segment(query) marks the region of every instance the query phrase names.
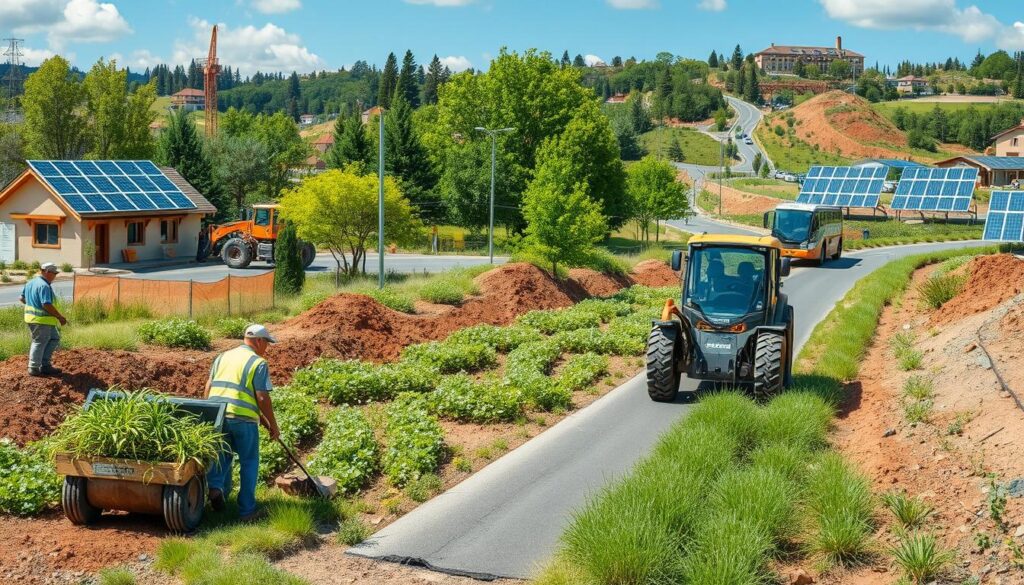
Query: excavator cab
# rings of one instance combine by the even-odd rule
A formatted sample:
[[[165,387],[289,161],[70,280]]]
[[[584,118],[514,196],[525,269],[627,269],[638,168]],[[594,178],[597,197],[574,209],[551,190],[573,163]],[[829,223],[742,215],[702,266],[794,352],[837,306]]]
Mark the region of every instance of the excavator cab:
[[[748,386],[758,398],[775,394],[788,384],[791,377],[793,345],[793,310],[781,288],[781,279],[789,274],[789,259],[781,257],[782,245],[776,238],[704,234],[690,238],[685,267],[682,252],[673,253],[672,268],[685,271],[680,306],[672,300],[667,300],[660,320],[654,321],[648,341],[647,362],[648,393],[654,401],[674,401],[678,396],[683,375],[695,380]]]

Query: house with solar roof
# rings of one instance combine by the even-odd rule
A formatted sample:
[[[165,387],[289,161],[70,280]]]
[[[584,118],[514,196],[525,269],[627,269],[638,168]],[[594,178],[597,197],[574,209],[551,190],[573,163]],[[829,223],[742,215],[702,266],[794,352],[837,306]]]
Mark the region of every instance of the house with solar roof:
[[[959,167],[968,167],[977,169],[979,176],[979,187],[1003,187],[1011,185],[1013,181],[1024,182],[1024,157],[1012,156],[963,155],[935,163],[935,166],[944,168]]]
[[[62,263],[85,267],[89,262],[86,253],[90,241],[94,247],[93,264],[102,264],[195,256],[203,216],[216,214],[216,208],[201,194],[173,169],[158,166],[150,161],[76,161],[30,160],[24,172],[0,191],[0,259]]]

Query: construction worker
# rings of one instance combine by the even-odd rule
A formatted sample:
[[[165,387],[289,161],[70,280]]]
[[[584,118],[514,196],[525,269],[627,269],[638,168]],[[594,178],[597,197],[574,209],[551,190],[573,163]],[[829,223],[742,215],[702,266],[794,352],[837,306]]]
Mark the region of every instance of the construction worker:
[[[31,338],[28,366],[28,375],[33,376],[49,376],[58,375],[62,372],[51,364],[53,354],[59,344],[60,336],[57,326],[66,324],[67,320],[54,306],[54,295],[51,284],[56,277],[59,271],[54,263],[47,262],[42,264],[39,276],[28,281],[23,289],[20,300],[24,305],[24,320],[28,327]]]
[[[239,515],[244,522],[256,518],[261,514],[257,511],[255,496],[259,462],[259,423],[266,427],[272,439],[276,440],[280,434],[271,403],[270,392],[272,388],[266,354],[269,345],[277,341],[262,325],[252,324],[245,331],[243,345],[220,354],[214,361],[206,388],[207,400],[226,403],[226,414],[223,428],[226,448],[220,455],[219,460],[208,473],[209,497],[212,507],[218,511],[223,510],[226,496],[231,492],[233,458],[237,456],[240,468],[240,482],[238,499]]]

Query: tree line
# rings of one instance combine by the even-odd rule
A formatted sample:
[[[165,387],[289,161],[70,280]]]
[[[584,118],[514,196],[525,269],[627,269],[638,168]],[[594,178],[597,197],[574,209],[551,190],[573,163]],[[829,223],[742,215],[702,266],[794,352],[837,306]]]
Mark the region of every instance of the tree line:
[[[1018,125],[1024,116],[1024,104],[1009,102],[982,108],[969,107],[962,110],[948,111],[937,106],[927,113],[918,114],[899,107],[893,112],[893,121],[899,129],[907,132],[912,147],[934,151],[937,147],[936,143],[957,143],[977,151],[984,151],[992,142],[991,138],[1001,132]]]

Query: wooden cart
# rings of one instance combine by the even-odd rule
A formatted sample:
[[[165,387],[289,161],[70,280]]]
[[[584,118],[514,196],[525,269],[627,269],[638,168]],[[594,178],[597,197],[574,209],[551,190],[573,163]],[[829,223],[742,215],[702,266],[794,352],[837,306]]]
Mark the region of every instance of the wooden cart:
[[[64,476],[61,502],[65,515],[72,523],[82,525],[94,522],[104,510],[119,510],[145,514],[162,515],[168,528],[176,532],[189,532],[197,528],[202,519],[207,495],[207,485],[205,473],[193,459],[184,463],[156,463],[100,457],[76,458],[66,453],[58,453],[55,457],[56,471]],[[224,404],[192,399],[166,398],[186,412],[198,415],[202,421],[213,423],[217,431],[223,427]],[[94,400],[119,399],[121,393],[91,390],[83,408],[87,409]]]

